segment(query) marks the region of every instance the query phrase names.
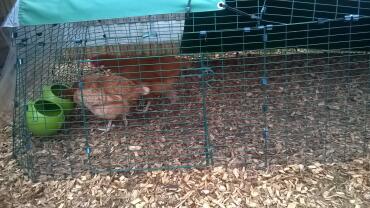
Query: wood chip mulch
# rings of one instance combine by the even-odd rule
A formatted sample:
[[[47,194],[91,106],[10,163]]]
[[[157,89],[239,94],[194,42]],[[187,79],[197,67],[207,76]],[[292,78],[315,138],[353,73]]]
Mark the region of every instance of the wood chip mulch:
[[[137,208],[144,207],[225,207],[229,208],[236,207],[286,207],[290,208],[307,207],[370,207],[370,183],[369,158],[357,159],[349,163],[325,164],[316,163],[306,166],[300,164],[278,167],[273,170],[255,171],[239,168],[212,167],[201,170],[194,169],[190,170],[162,171],[148,172],[140,174],[95,175],[83,174],[77,178],[33,183],[23,176],[22,172],[11,157],[11,130],[8,126],[0,130],[0,207],[4,208],[13,207],[55,207],[59,208],[70,207],[133,207]]]

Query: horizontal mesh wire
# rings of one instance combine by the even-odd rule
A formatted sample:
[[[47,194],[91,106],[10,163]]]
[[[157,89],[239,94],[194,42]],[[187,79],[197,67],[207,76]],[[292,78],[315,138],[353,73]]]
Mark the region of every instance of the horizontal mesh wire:
[[[366,1],[302,1],[231,1],[226,3],[235,10],[213,12],[165,15],[19,28],[13,32],[18,55],[17,72],[16,107],[14,115],[14,132],[13,153],[31,178],[72,177],[84,171],[96,173],[122,172],[165,169],[203,167],[210,165],[243,166],[256,169],[295,163],[336,162],[367,156],[369,145],[369,78],[370,74],[369,57],[369,6]],[[27,112],[36,113],[29,103],[42,98],[45,88],[54,84],[62,84],[75,88],[73,94],[80,92],[74,99],[80,99],[80,104],[76,105],[70,113],[65,115],[55,134],[47,136],[36,136],[27,125]],[[42,124],[47,122],[43,115],[37,114]],[[105,132],[109,120],[113,120],[111,129]],[[102,114],[94,114],[95,109],[101,109]],[[99,77],[95,80],[87,78],[93,75]],[[241,15],[240,11],[253,16]],[[146,95],[147,86],[151,91]]]

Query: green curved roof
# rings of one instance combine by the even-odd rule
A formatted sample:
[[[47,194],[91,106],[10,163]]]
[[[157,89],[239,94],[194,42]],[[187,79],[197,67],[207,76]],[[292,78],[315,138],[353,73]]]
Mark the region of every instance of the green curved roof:
[[[190,1],[190,6],[191,12],[200,12],[222,10],[217,3],[224,2],[224,0],[133,0],[51,0],[18,0],[4,24],[4,26],[14,27],[17,26],[33,25],[52,24],[97,20],[111,19],[138,16],[175,13],[184,13],[188,11],[188,6]]]

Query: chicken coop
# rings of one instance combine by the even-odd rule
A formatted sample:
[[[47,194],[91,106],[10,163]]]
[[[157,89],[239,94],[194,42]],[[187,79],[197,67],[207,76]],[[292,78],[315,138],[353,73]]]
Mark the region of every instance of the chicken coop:
[[[264,169],[293,163],[306,164],[317,162],[341,162],[369,156],[370,138],[370,88],[370,1],[314,0],[235,0],[217,1],[213,0],[151,1],[130,2],[126,1],[92,1],[83,5],[75,0],[64,1],[60,6],[52,3],[31,3],[27,0],[16,3],[4,26],[13,26],[12,43],[17,47],[16,80],[16,92],[13,125],[13,155],[31,179],[40,179],[73,177],[83,172],[100,173],[131,172],[186,168],[200,168],[214,165],[241,166],[251,169]]]

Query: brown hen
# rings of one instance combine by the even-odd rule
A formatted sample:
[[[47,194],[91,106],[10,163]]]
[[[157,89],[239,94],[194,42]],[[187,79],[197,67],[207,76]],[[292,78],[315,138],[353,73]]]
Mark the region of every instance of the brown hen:
[[[128,123],[126,117],[127,113],[129,113],[130,109],[140,97],[140,96],[149,94],[150,90],[147,86],[143,85],[139,82],[130,80],[122,76],[112,75],[100,75],[94,74],[85,76],[81,81],[81,88],[77,88],[78,84],[75,83],[74,88],[67,94],[72,95],[74,102],[81,105],[82,104],[96,116],[100,118],[109,120],[108,124],[105,131],[109,131],[111,129],[112,121],[122,114],[126,127]]]
[[[182,63],[174,56],[152,57],[136,58],[123,56],[117,57],[110,54],[101,54],[103,55],[98,55],[91,58],[91,64],[96,67],[100,67],[104,69],[108,69],[112,72],[126,77],[126,78],[140,81],[150,88],[150,94],[146,95],[145,98],[154,98],[163,95],[168,97],[171,103],[175,103],[178,99],[177,94],[174,88],[174,85],[180,77]],[[147,105],[144,111],[146,111],[150,104],[150,99]]]

